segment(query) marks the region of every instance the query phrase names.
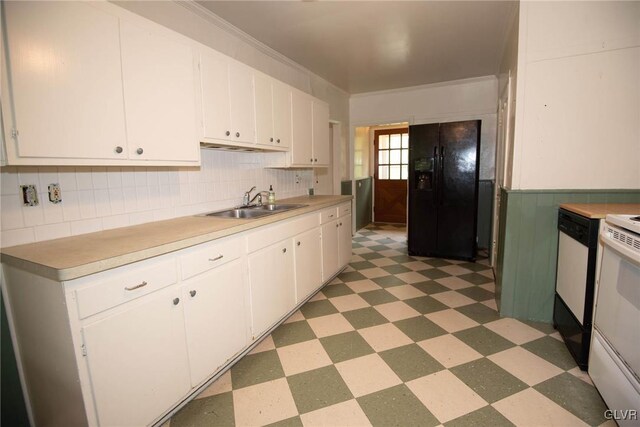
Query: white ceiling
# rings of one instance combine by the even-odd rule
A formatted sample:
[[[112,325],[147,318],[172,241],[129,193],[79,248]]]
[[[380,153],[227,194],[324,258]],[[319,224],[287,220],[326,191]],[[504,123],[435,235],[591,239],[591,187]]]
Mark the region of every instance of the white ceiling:
[[[197,1],[204,7],[261,42],[346,91],[352,94],[497,74],[510,18],[517,4],[511,1],[264,1]]]

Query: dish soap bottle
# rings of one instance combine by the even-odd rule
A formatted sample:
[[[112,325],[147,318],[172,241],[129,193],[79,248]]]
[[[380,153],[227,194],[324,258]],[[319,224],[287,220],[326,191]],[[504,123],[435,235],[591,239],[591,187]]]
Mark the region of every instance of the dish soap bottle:
[[[272,185],[270,185],[268,197],[268,204],[275,204],[276,202],[275,195],[275,191],[274,193]]]

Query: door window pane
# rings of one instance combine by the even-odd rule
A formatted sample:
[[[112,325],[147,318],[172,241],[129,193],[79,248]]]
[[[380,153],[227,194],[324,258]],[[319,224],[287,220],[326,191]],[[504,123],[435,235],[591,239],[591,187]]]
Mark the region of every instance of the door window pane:
[[[391,150],[390,153],[390,163],[393,164],[400,164],[401,162],[401,150]]]
[[[392,134],[390,138],[390,148],[394,149],[401,148],[401,135],[399,134]]]
[[[408,179],[408,165],[402,165],[401,168],[401,179]]]
[[[408,149],[403,149],[402,152],[402,156],[401,163],[404,164],[408,164]]]
[[[389,164],[389,151],[387,150],[380,150],[379,153],[379,159],[378,163],[382,165],[387,164]]]
[[[389,180],[390,179],[401,179],[400,172],[400,166],[398,165],[394,165],[396,166],[390,166]]]
[[[403,135],[402,133],[402,148],[408,148],[408,145],[409,137],[408,133],[404,133]]]
[[[385,179],[383,180],[389,179],[389,171],[388,166],[379,166],[378,169],[378,179]]]
[[[380,135],[379,138],[379,149],[388,149],[389,147],[389,135]]]

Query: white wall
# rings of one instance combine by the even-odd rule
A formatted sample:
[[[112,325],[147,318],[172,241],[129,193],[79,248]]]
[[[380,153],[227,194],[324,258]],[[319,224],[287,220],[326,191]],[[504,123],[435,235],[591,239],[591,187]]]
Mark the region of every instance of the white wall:
[[[482,119],[480,173],[480,179],[493,179],[494,175],[497,97],[497,78],[492,76],[483,77],[394,90],[352,95],[350,102],[350,119],[352,127],[405,122],[417,124],[477,119]]]
[[[522,2],[520,6],[517,97],[518,102],[514,148],[512,188],[517,189],[623,189],[640,188],[640,2]]]
[[[202,149],[202,167],[198,168],[92,167],[3,167],[0,177],[1,189],[0,211],[1,239],[0,245],[4,247],[69,236],[207,212],[241,204],[243,193],[255,185],[260,190],[267,190],[272,183],[278,199],[306,194],[308,188],[312,186],[312,172],[308,170],[286,170],[264,169],[265,157],[262,153],[237,153]],[[31,207],[22,205],[18,185],[37,184],[40,205]],[[60,183],[62,190],[62,203],[54,204],[48,201],[47,186],[51,183]]]

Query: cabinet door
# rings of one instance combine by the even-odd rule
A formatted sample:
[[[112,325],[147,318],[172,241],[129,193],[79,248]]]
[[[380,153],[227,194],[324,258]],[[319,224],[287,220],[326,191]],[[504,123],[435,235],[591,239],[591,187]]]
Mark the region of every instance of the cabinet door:
[[[271,79],[267,76],[257,72],[254,76],[254,84],[256,119],[256,143],[260,145],[275,145],[274,132],[274,110]]]
[[[290,87],[278,81],[272,80],[274,135],[275,141],[274,145],[282,147],[290,147],[292,136],[292,91]]]
[[[297,91],[292,91],[292,132],[291,155],[291,165],[312,165],[312,155],[312,98],[304,93]]]
[[[352,253],[352,247],[351,220],[351,214],[338,218],[339,228],[339,264],[339,268],[345,267],[349,263],[351,259]]]
[[[328,104],[314,100],[313,103],[313,119],[312,123],[313,131],[313,147],[314,165],[327,166],[330,164],[329,130],[329,109]]]
[[[183,314],[183,303],[177,288],[172,288],[130,303],[130,308],[84,327],[82,331],[86,350],[86,356],[99,423],[104,426],[129,425],[148,425],[167,409],[174,405],[190,390],[190,386]]]
[[[13,151],[17,157],[123,159],[127,157],[118,18],[83,2],[28,2],[3,2],[7,34],[8,62],[11,84],[11,103],[3,93],[3,109],[5,113],[5,126],[12,126],[6,118],[10,111],[18,133],[16,150],[8,150],[10,160]],[[117,145],[123,148],[121,153],[116,152]]]
[[[316,228],[300,235],[294,238],[295,264],[296,303],[298,303],[306,298],[322,284],[322,267],[321,256],[322,252],[321,243],[321,233],[320,228]]]
[[[196,83],[194,67],[194,55],[190,46],[176,39],[173,34],[167,33],[161,29],[153,30],[137,26],[125,21],[121,21],[122,67],[124,91],[129,158],[135,160],[158,160],[199,161],[199,145],[197,134],[196,95]]]
[[[291,238],[248,255],[253,324],[252,325],[252,332],[254,339],[270,327],[295,306],[294,274],[293,259],[293,246]]]
[[[185,318],[192,387],[199,385],[247,345],[247,314],[245,301],[246,289],[244,285],[241,260],[236,260],[186,281],[183,287],[183,299],[185,303]]]
[[[322,225],[322,262],[323,282],[325,282],[333,276],[338,271],[340,259],[339,258],[339,223],[338,219]]]
[[[232,62],[229,66],[230,104],[231,120],[231,140],[246,143],[256,143],[255,116],[254,85],[254,78],[253,73],[250,68],[238,63]]]
[[[231,131],[230,100],[229,83],[229,72],[228,61],[224,56],[216,54],[212,52],[207,51],[201,53],[200,65],[203,117],[203,137],[215,139],[230,139]]]

